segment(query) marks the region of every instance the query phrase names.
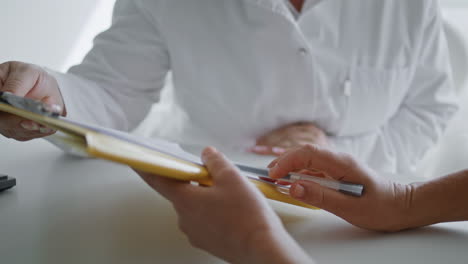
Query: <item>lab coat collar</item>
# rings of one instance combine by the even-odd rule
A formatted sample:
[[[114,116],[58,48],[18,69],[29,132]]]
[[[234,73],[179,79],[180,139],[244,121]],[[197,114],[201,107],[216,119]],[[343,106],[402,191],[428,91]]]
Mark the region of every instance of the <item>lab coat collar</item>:
[[[272,12],[282,16],[291,22],[294,23],[296,22],[296,19],[294,15],[290,11],[288,6],[286,6],[285,0],[246,0],[245,1],[258,6],[272,11]],[[324,1],[325,0],[306,0],[304,7],[304,11],[302,12],[307,12],[307,9],[311,8]]]

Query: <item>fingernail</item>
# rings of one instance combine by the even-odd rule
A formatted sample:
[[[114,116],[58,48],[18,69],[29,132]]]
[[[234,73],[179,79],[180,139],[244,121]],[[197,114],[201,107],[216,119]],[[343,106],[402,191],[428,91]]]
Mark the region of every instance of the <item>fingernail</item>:
[[[38,128],[40,128],[38,124],[33,122],[27,121],[23,122],[21,122],[20,125],[23,129],[30,131],[36,131],[40,129]]]
[[[51,104],[53,105],[47,105],[46,108],[47,108],[46,110],[50,112],[57,113],[62,113],[62,108],[61,106],[56,104]]]
[[[39,127],[39,132],[43,134],[49,134],[53,132],[54,130],[50,128],[46,127],[41,127],[40,129]]]
[[[268,147],[266,146],[256,145],[258,146],[255,146],[251,148],[253,150],[251,151],[258,152],[263,152],[268,150]]]
[[[305,189],[302,185],[298,184],[297,185],[296,184],[292,190],[292,196],[296,198],[303,198],[305,195]]]
[[[204,149],[202,153],[202,156],[210,155],[216,153],[216,149],[212,147],[208,147]]]
[[[285,153],[287,151],[283,148],[277,147],[273,147],[272,149],[273,153],[280,155]]]

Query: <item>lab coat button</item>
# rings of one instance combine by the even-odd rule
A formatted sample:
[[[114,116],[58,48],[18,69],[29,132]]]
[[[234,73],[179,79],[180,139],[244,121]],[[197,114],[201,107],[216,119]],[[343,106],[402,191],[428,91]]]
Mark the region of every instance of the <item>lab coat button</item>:
[[[303,55],[307,55],[308,54],[308,50],[306,48],[302,47],[301,48],[300,47],[298,51],[299,53],[299,54]]]
[[[343,87],[343,94],[348,97],[351,96],[352,92],[351,80],[350,82],[350,80],[346,80]]]

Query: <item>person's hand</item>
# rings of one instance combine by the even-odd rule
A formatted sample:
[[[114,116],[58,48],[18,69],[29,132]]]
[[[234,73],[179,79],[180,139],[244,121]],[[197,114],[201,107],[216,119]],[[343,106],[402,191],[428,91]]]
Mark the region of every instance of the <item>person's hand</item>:
[[[18,96],[34,99],[42,102],[48,105],[52,111],[65,115],[64,103],[56,80],[40,67],[34,65],[17,62],[7,62],[0,65],[0,91],[9,92]],[[12,138],[21,141],[25,141],[50,135],[56,132],[55,131],[31,121],[6,113],[0,112],[0,134],[8,138]]]
[[[299,146],[303,146],[307,144],[312,144],[324,147],[328,146],[328,138],[325,132],[312,123],[299,122],[299,123],[291,124],[277,129],[270,132],[257,139],[255,147],[249,148],[251,152],[262,155],[271,155],[278,156],[284,153],[288,150]]]
[[[172,203],[179,217],[179,227],[188,236],[190,243],[194,246],[207,251],[230,262],[239,263],[294,263],[300,263],[309,263],[302,261],[308,258],[286,231],[279,219],[260,192],[241,175],[237,169],[224,158],[222,154],[211,148],[206,148],[203,153],[202,158],[213,179],[213,187],[194,186],[187,182],[177,181],[145,173],[138,172],[147,183]]]
[[[362,197],[353,197],[319,185],[313,182],[301,180],[292,184],[290,191],[291,196],[296,199],[328,211],[342,218],[352,224],[362,228],[380,231],[396,231],[408,228],[406,216],[410,206],[413,189],[412,185],[402,185],[377,177],[375,173],[361,165],[348,155],[336,153],[313,145],[308,145],[292,150],[270,163],[270,177],[279,178],[286,176],[289,172],[307,170],[320,171],[325,175],[339,181],[364,184],[364,192]]]

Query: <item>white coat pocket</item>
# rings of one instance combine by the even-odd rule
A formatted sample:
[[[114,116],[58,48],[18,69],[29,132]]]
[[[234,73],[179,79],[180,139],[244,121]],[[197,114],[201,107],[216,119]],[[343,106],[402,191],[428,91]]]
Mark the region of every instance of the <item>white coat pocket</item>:
[[[346,104],[343,123],[340,134],[345,135],[356,135],[374,131],[386,125],[395,114],[397,113],[403,102],[409,86],[411,78],[411,73],[410,68],[405,67],[388,69],[379,69],[360,67],[352,67],[349,72],[349,78],[343,82],[343,93],[346,98]]]

